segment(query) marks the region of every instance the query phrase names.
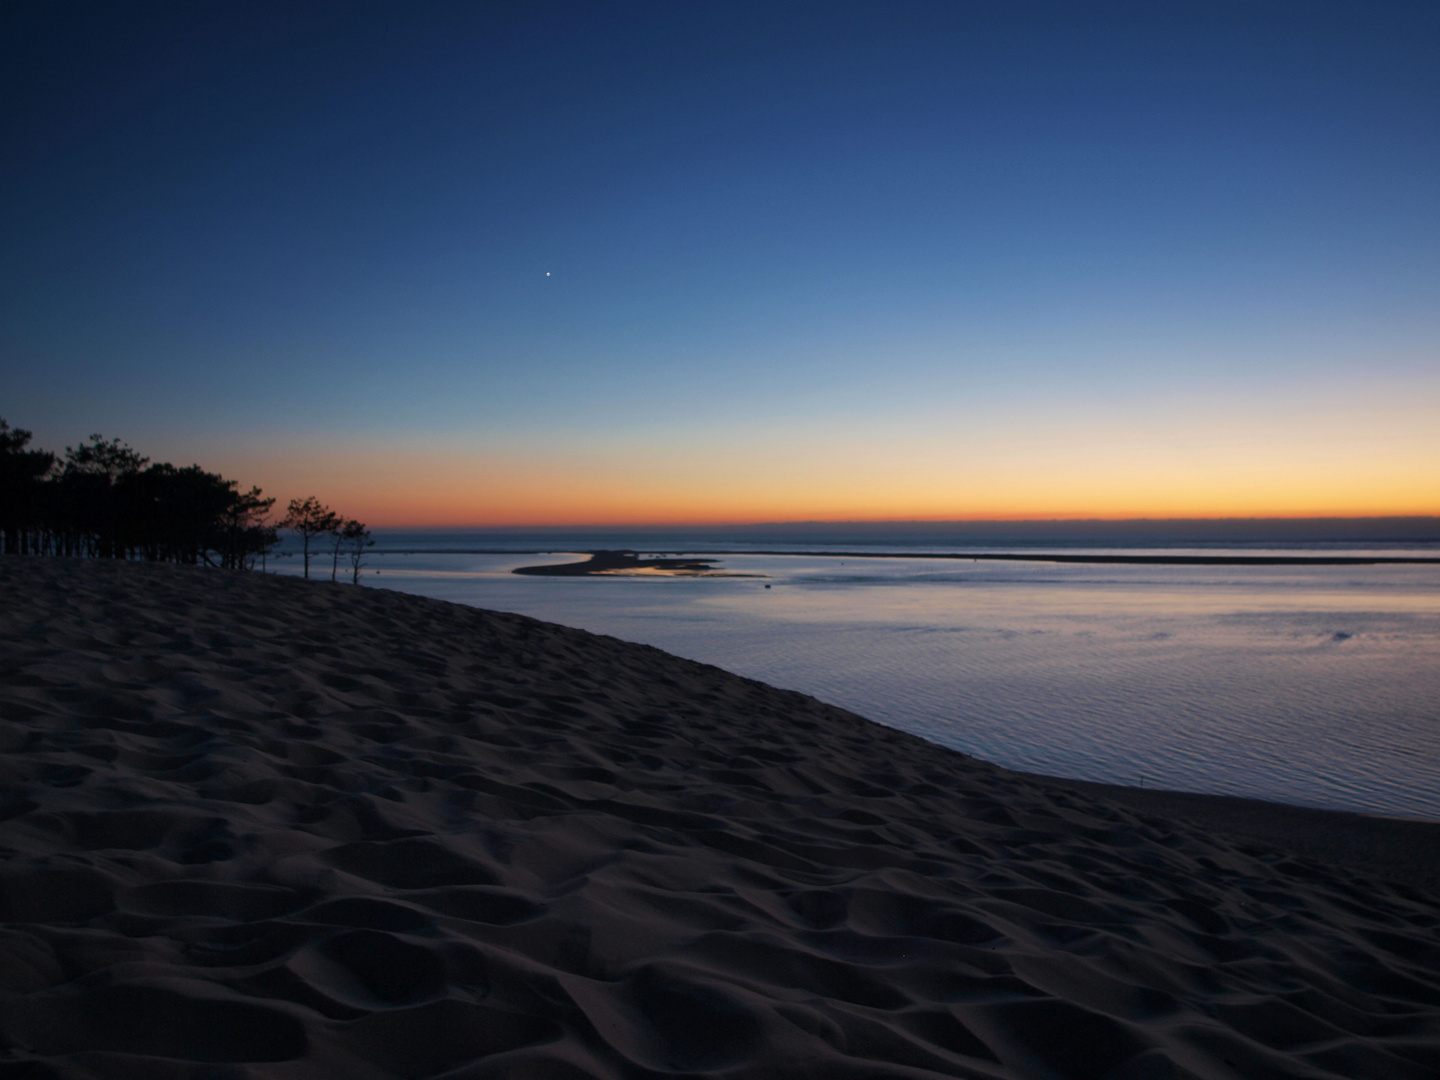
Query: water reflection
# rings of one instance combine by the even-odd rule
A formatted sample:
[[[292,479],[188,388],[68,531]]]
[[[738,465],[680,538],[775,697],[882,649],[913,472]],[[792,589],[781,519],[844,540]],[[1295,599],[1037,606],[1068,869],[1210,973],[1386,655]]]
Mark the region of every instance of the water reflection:
[[[1249,567],[1104,566],[735,556],[724,559],[726,569],[768,576],[763,579],[517,578],[509,570],[546,560],[535,555],[376,555],[367,583],[468,604],[514,611],[647,644],[807,693],[960,750],[1016,768],[1111,782],[1146,784],[1440,820],[1440,566]]]

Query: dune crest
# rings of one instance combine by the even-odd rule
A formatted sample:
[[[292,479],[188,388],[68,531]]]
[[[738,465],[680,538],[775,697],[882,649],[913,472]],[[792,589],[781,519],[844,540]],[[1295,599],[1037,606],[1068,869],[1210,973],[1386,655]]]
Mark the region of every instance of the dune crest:
[[[379,590],[172,567],[0,559],[0,1077],[296,1078],[943,1077],[1039,1078],[1432,1077],[1440,1074],[1440,897],[1143,813],[1097,795],[1006,772],[814,701],[648,648],[534,621]]]

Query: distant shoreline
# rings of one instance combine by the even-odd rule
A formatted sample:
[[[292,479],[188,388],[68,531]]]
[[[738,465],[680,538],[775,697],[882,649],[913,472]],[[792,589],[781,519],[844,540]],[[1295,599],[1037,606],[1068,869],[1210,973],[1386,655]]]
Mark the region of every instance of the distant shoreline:
[[[1440,564],[1439,556],[1226,555],[1102,554],[1007,552],[886,552],[819,550],[790,551],[770,550],[728,550],[706,548],[698,550],[712,556],[779,556],[862,559],[928,559],[958,561],[1009,561],[1078,564],[1201,565],[1294,565],[1298,566],[1331,565]],[[373,555],[469,555],[546,554],[545,549],[439,548],[408,548],[404,549],[375,549]],[[690,552],[653,550],[650,554],[662,557],[687,556]],[[527,574],[556,573],[548,569],[520,568]],[[576,554],[594,555],[600,552],[586,550]],[[583,574],[578,570],[568,570],[567,575]],[[597,567],[582,573],[602,572]]]

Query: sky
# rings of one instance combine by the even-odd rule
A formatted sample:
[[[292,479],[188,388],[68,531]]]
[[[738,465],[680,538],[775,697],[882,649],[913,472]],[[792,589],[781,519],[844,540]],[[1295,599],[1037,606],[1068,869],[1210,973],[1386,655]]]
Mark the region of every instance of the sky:
[[[285,500],[309,494],[378,527],[835,520],[1440,514],[1440,6],[1427,3],[1186,3],[868,2],[77,4],[50,0],[6,5],[0,25],[0,415],[55,451],[99,431],[159,460],[201,464]]]

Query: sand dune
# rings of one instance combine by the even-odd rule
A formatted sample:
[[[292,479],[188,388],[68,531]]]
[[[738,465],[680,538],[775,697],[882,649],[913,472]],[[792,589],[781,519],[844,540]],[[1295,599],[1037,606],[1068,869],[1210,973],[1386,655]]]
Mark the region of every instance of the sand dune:
[[[813,701],[656,651],[538,622],[373,589],[160,567],[0,559],[0,1078],[601,1077],[1337,1077],[1432,1078],[1440,1074],[1440,895],[1153,814],[1089,791],[1009,773]]]

